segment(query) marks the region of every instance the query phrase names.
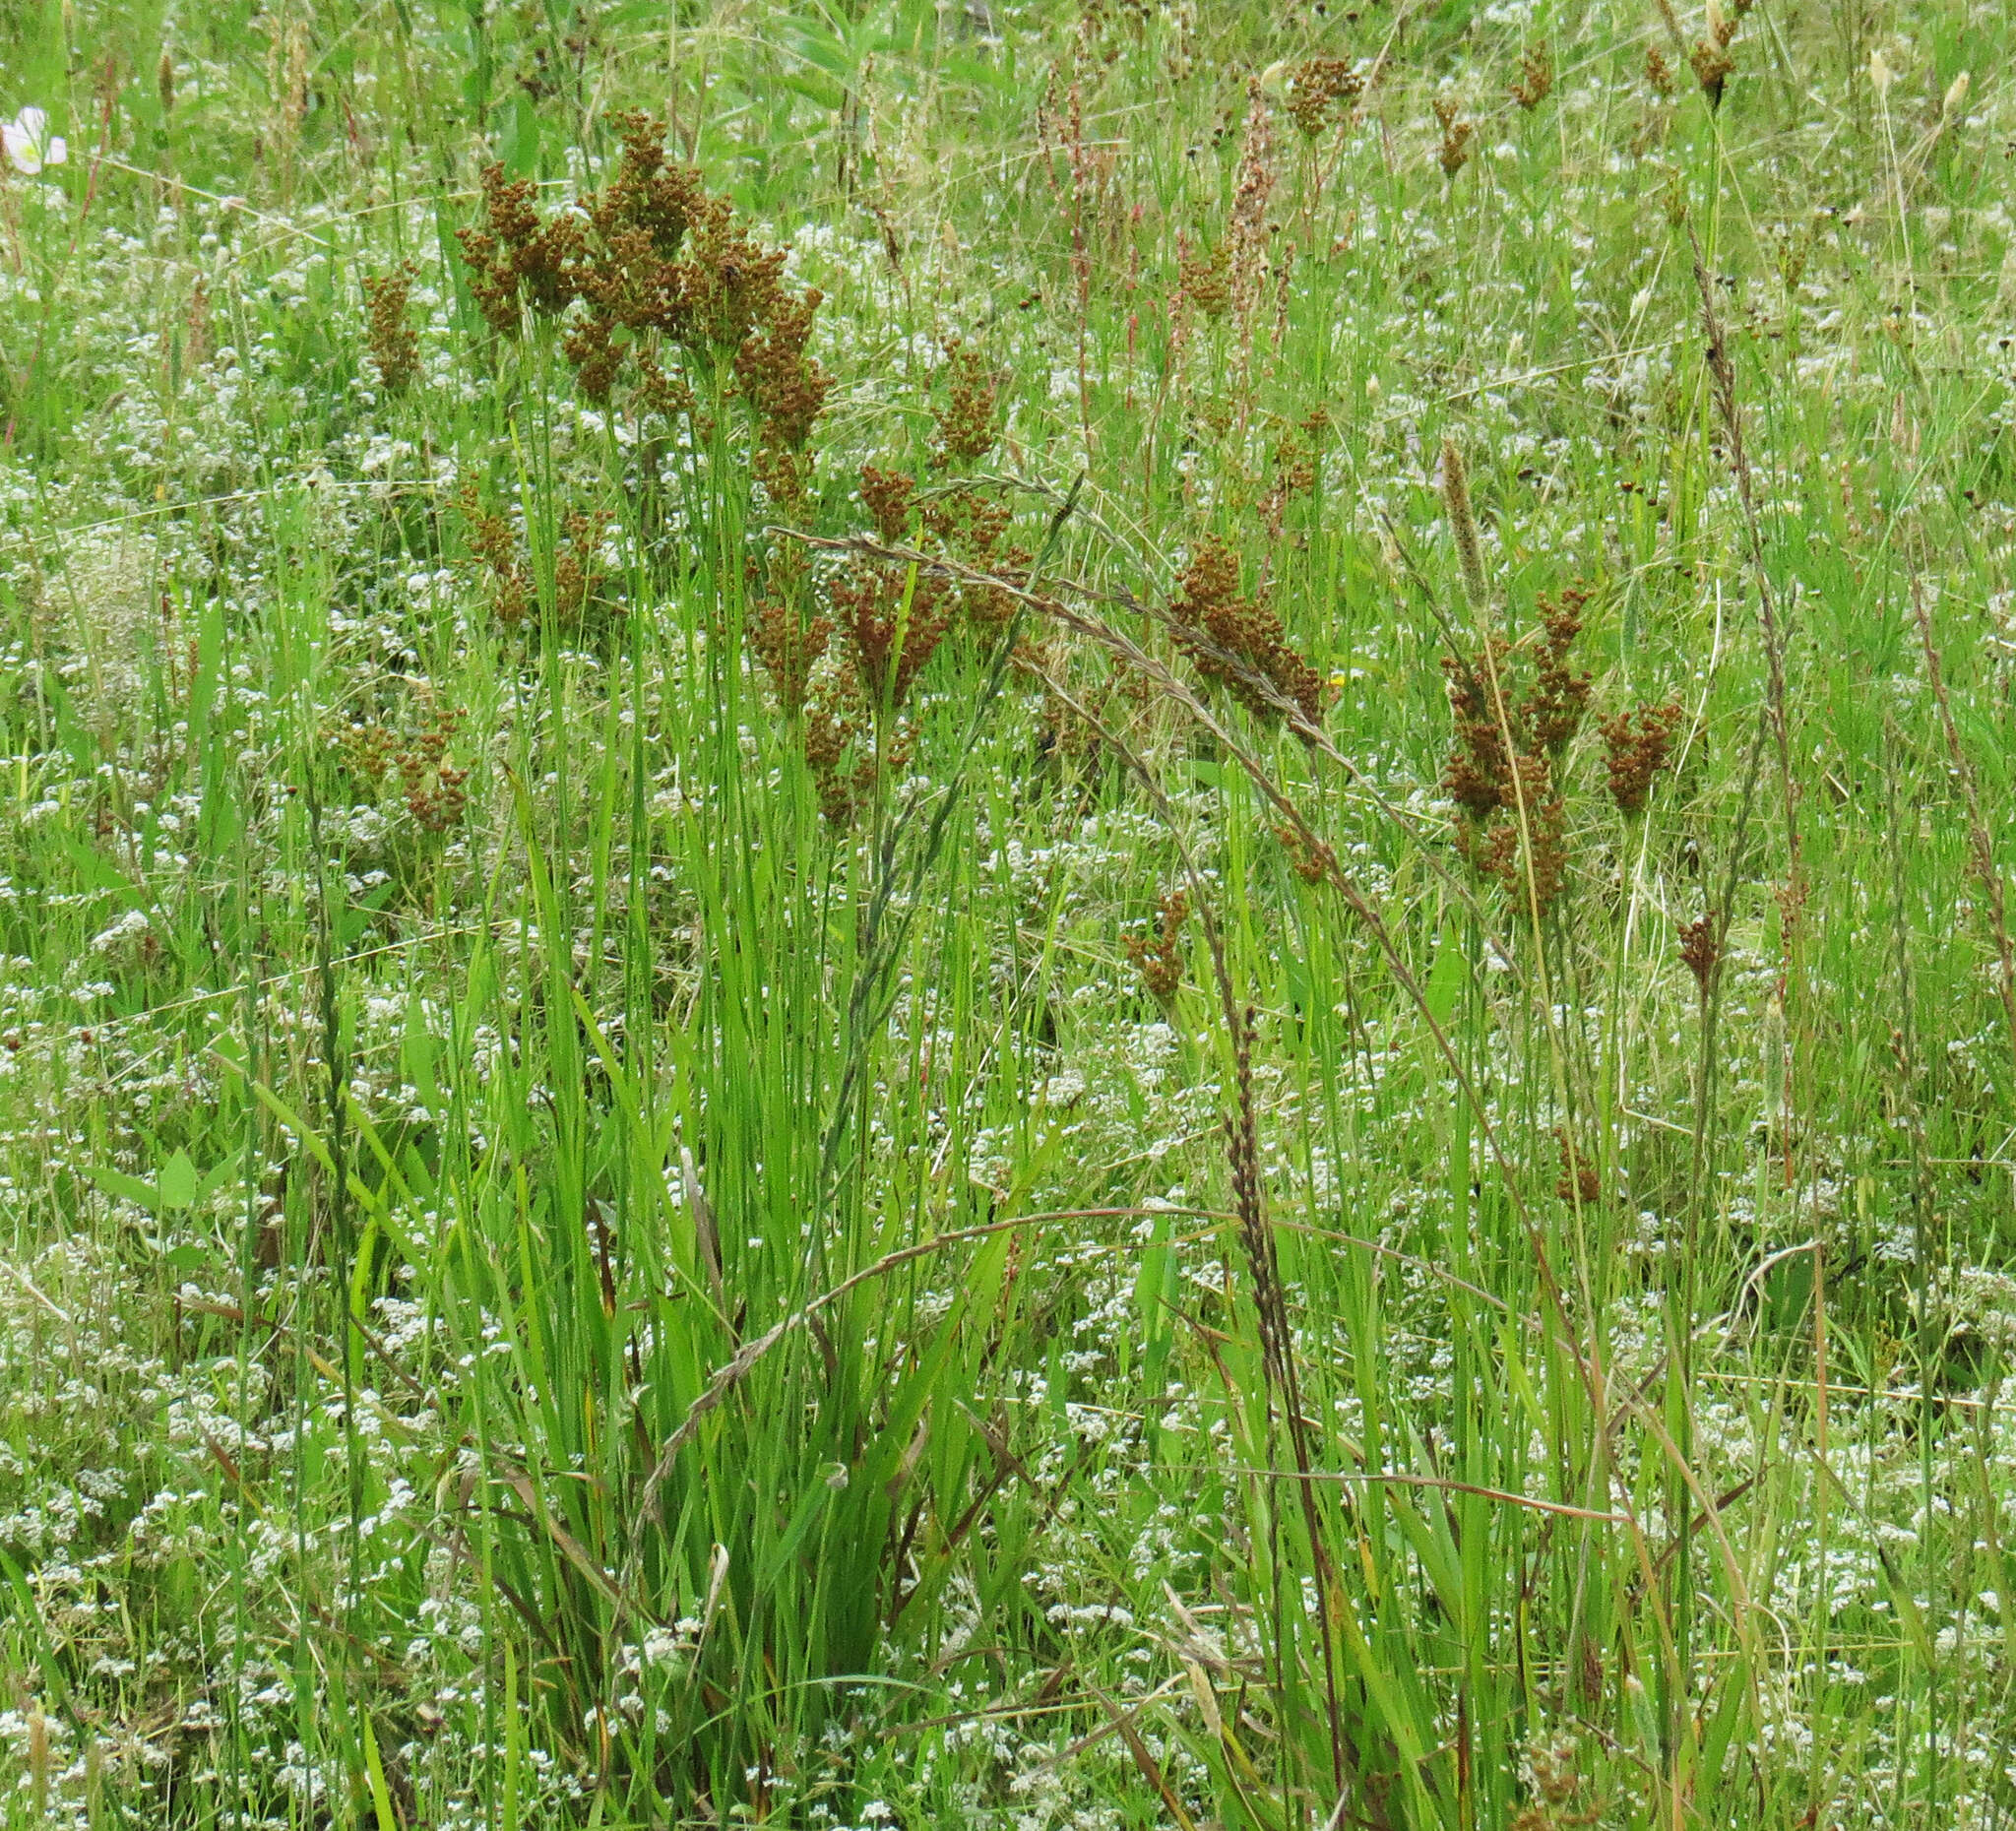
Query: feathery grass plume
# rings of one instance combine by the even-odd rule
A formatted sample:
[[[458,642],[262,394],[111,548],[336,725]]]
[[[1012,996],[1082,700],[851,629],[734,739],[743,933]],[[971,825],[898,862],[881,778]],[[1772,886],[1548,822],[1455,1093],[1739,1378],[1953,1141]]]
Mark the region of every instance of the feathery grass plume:
[[[1442,447],[1441,485],[1447,519],[1458,553],[1466,594],[1475,612],[1481,616],[1488,613],[1490,601],[1479,532],[1471,499],[1466,463],[1455,439],[1445,437]]]
[[[410,259],[382,276],[367,276],[363,281],[367,309],[366,347],[381,383],[390,393],[401,393],[410,387],[419,368],[419,339],[407,320],[410,288],[418,270]]]

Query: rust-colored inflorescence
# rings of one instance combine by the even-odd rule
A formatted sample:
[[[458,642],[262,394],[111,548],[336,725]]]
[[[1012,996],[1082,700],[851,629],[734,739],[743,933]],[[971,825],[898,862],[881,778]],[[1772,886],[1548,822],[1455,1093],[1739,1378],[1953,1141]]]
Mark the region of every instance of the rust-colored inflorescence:
[[[457,500],[470,552],[489,582],[492,614],[506,627],[514,627],[523,621],[533,603],[534,592],[530,574],[520,557],[517,539],[506,517],[483,507],[473,481],[465,477],[458,491]]]
[[[1208,319],[1222,319],[1231,307],[1231,292],[1228,263],[1224,246],[1209,244],[1194,247],[1185,242],[1178,247],[1178,280],[1180,296]]]
[[[1520,78],[1507,87],[1510,96],[1525,110],[1530,112],[1538,108],[1551,92],[1554,84],[1554,68],[1549,44],[1544,39],[1526,48],[1522,54]]]
[[[901,708],[916,678],[947,631],[957,601],[947,579],[929,569],[863,554],[855,558],[829,586],[835,622],[847,645],[850,659],[871,711],[892,712]],[[861,498],[883,543],[904,544],[911,531],[914,480],[901,473],[867,464],[860,472]]]
[[[1720,961],[1718,926],[1713,914],[1709,912],[1679,929],[1681,959],[1695,979],[1701,997],[1705,1000],[1709,995],[1715,971]]]
[[[1160,898],[1157,928],[1151,935],[1124,935],[1123,946],[1149,991],[1161,1003],[1167,1004],[1182,981],[1184,966],[1180,935],[1190,912],[1187,891],[1177,887]]]
[[[1238,560],[1228,542],[1214,536],[1202,541],[1179,579],[1180,592],[1168,608],[1174,642],[1206,678],[1224,685],[1255,714],[1275,721],[1283,717],[1287,701],[1311,725],[1321,722],[1326,690],[1322,676],[1288,644],[1280,617],[1269,606],[1240,595]]]
[[[1584,717],[1590,690],[1590,677],[1572,664],[1572,652],[1591,594],[1579,585],[1539,600],[1543,630],[1523,691],[1514,671],[1515,651],[1495,634],[1480,655],[1443,658],[1456,732],[1442,780],[1462,812],[1457,842],[1473,865],[1544,913],[1565,883],[1567,815],[1554,768]]]
[[[1587,1207],[1599,1202],[1602,1192],[1601,1176],[1597,1168],[1576,1146],[1567,1127],[1557,1126],[1554,1133],[1562,1167],[1554,1188],[1558,1199]]]
[[[411,284],[417,273],[413,263],[406,261],[386,275],[365,278],[362,284],[366,300],[366,346],[382,385],[390,394],[405,392],[419,370],[419,341],[407,320]]]
[[[502,336],[517,336],[526,311],[551,318],[572,313],[561,345],[585,393],[605,399],[627,373],[643,406],[664,412],[691,409],[693,383],[664,367],[668,350],[715,381],[730,378],[754,419],[757,443],[773,474],[794,469],[779,456],[801,453],[825,403],[830,381],[807,349],[821,296],[815,287],[796,292],[784,282],[785,252],[762,247],[736,218],[728,199],[708,193],[697,169],[665,159],[665,124],[639,112],[621,117],[623,149],[617,173],[603,190],[584,196],[575,210],[544,218],[530,180],[509,180],[497,164],[482,173],[483,222],[458,233],[473,292],[489,324]]]
[[[1656,706],[1643,705],[1601,722],[1599,726],[1605,741],[1608,775],[1608,789],[1618,809],[1629,814],[1643,810],[1654,779],[1670,766],[1672,742],[1682,717],[1679,705],[1670,702]]]
[[[976,463],[992,449],[996,437],[997,384],[980,350],[956,340],[949,346],[944,373],[948,403],[936,416],[938,438],[935,457],[941,465]]]
[[[1347,60],[1330,57],[1312,57],[1295,66],[1289,78],[1287,110],[1300,134],[1313,141],[1350,118],[1352,106],[1364,88],[1364,80]]]
[[[1441,141],[1438,151],[1439,163],[1445,174],[1452,177],[1463,168],[1472,156],[1472,144],[1475,134],[1474,124],[1460,117],[1460,106],[1453,97],[1440,97],[1434,101],[1433,108],[1441,129]]]

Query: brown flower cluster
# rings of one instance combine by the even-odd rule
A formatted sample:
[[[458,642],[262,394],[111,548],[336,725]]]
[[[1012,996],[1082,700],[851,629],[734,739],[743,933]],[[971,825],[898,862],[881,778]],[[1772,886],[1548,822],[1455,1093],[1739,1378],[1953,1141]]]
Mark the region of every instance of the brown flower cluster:
[[[1739,29],[1742,18],[1754,4],[1754,0],[1732,0],[1732,10],[1726,14],[1711,0],[1708,12],[1708,32],[1689,54],[1688,61],[1712,110],[1719,110],[1728,77],[1736,69],[1736,61],[1730,48]]]
[[[1555,78],[1550,45],[1544,39],[1526,48],[1522,54],[1520,78],[1508,86],[1508,93],[1521,108],[1529,112],[1537,109],[1552,91]]]
[[[780,493],[772,476],[790,476],[825,402],[831,381],[806,349],[822,296],[815,287],[795,292],[783,281],[786,253],[762,247],[736,218],[729,200],[708,192],[697,169],[666,160],[664,122],[634,112],[621,118],[623,149],[617,172],[602,191],[586,195],[575,210],[544,218],[530,180],[508,180],[497,164],[482,174],[484,220],[459,234],[472,288],[489,324],[501,335],[517,336],[526,312],[570,319],[561,344],[586,394],[603,400],[627,373],[642,406],[665,413],[692,410],[691,380],[664,368],[667,351],[715,383],[727,378],[750,411],[772,495]]]
[[[1232,303],[1228,260],[1223,247],[1210,245],[1194,248],[1185,243],[1178,250],[1178,280],[1181,296],[1206,317],[1214,320],[1224,317]]]
[[[521,625],[536,601],[536,578],[507,518],[483,505],[473,480],[464,477],[456,497],[470,553],[489,589],[493,616],[509,629]],[[589,625],[605,575],[599,555],[612,517],[605,511],[571,511],[562,518],[553,558],[554,610],[559,628],[575,634]]]
[[[1682,718],[1680,706],[1670,702],[1656,706],[1643,705],[1599,723],[1606,747],[1609,791],[1620,812],[1637,813],[1644,808],[1654,779],[1670,766],[1672,742]]]
[[[957,339],[949,346],[944,376],[947,387],[947,405],[936,416],[938,438],[935,456],[941,465],[976,463],[992,449],[996,438],[997,391],[995,379],[981,352]]]
[[[1364,80],[1346,59],[1313,57],[1298,64],[1291,74],[1288,89],[1287,110],[1299,132],[1307,139],[1316,140],[1332,127],[1348,121],[1353,104],[1364,89]]]
[[[423,703],[432,707],[431,715],[414,734],[405,739],[382,723],[354,724],[328,731],[334,752],[349,775],[376,792],[389,777],[396,777],[410,816],[422,831],[437,837],[455,828],[467,813],[470,770],[448,761],[465,715],[459,708],[433,706],[431,691],[423,689]]]
[[[366,277],[362,283],[366,300],[366,347],[383,387],[390,393],[404,393],[418,372],[419,341],[406,319],[415,268],[409,260],[384,276]]]
[[[1443,658],[1456,732],[1442,780],[1465,816],[1458,829],[1458,843],[1475,867],[1546,910],[1556,898],[1566,875],[1566,807],[1554,777],[1554,765],[1581,723],[1589,698],[1590,677],[1573,666],[1572,651],[1590,594],[1577,586],[1561,592],[1558,600],[1541,597],[1542,637],[1534,652],[1530,681],[1515,678],[1514,650],[1502,637],[1492,636],[1487,652],[1474,659],[1458,655]]]
[[[830,589],[836,623],[846,645],[849,660],[872,710],[894,712],[902,707],[917,677],[949,628],[957,600],[945,578],[920,566],[862,557],[834,579]]]
[[[1228,542],[1213,536],[1202,541],[1179,579],[1180,593],[1167,608],[1173,641],[1206,678],[1222,684],[1258,716],[1274,721],[1283,718],[1287,701],[1311,725],[1321,722],[1326,697],[1323,677],[1287,643],[1281,619],[1271,607],[1240,595],[1238,559]]]
[[[1460,106],[1453,97],[1440,97],[1433,102],[1433,109],[1441,128],[1441,141],[1438,151],[1439,163],[1445,174],[1452,177],[1462,169],[1472,156],[1472,144],[1475,134],[1474,124],[1460,117]]]
[[[600,551],[611,518],[606,510],[590,513],[570,512],[561,519],[562,540],[554,556],[554,600],[557,621],[563,630],[578,630],[587,623],[592,603],[598,602],[598,591],[603,579]]]
[[[1692,922],[1682,925],[1679,931],[1681,959],[1695,979],[1702,999],[1708,996],[1716,968],[1721,958],[1716,919],[1710,911]]]
[[[1562,1126],[1554,1128],[1562,1168],[1554,1188],[1556,1196],[1563,1201],[1586,1207],[1598,1203],[1602,1193],[1601,1177],[1597,1168],[1575,1145],[1567,1128]]]
[[[1182,981],[1184,967],[1180,936],[1190,912],[1187,892],[1177,887],[1160,898],[1157,928],[1150,936],[1124,935],[1123,945],[1143,983],[1160,1004],[1167,1005]]]
[[[402,781],[407,808],[413,821],[424,831],[437,837],[458,826],[467,811],[469,768],[452,765],[447,757],[463,717],[459,709],[443,709],[394,760]]]
[[[534,582],[520,556],[517,539],[506,517],[483,507],[473,481],[465,477],[458,491],[457,501],[464,527],[465,538],[472,556],[489,583],[492,614],[507,627],[515,627],[524,620],[534,601]]]

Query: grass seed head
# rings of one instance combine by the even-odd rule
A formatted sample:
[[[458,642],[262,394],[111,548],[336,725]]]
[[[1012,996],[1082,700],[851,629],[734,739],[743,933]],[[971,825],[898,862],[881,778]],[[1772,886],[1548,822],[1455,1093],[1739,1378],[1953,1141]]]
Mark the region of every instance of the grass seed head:
[[[1460,104],[1452,97],[1437,97],[1432,105],[1442,133],[1437,157],[1444,174],[1453,178],[1472,158],[1475,129],[1472,123],[1460,117]]]
[[[1641,705],[1600,723],[1607,762],[1609,793],[1620,811],[1631,815],[1644,809],[1654,779],[1670,766],[1671,746],[1682,717],[1679,705],[1670,702],[1656,706]]]
[[[1298,131],[1311,142],[1350,119],[1352,105],[1363,91],[1364,81],[1348,60],[1331,57],[1312,57],[1296,65],[1289,77],[1287,110]]]
[[[1529,112],[1536,110],[1552,91],[1554,84],[1554,70],[1550,45],[1543,38],[1528,47],[1522,52],[1520,77],[1508,87],[1508,93],[1521,108]]]
[[[366,343],[370,357],[383,386],[391,393],[403,393],[418,373],[419,342],[407,319],[411,284],[417,270],[410,259],[383,276],[366,277],[363,282],[367,313]]]

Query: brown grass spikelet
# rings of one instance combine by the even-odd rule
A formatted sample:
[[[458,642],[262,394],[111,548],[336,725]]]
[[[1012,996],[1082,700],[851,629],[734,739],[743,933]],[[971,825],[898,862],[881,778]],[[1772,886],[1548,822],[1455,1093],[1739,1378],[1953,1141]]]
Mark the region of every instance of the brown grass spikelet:
[[[1446,176],[1454,177],[1471,158],[1475,128],[1471,122],[1460,118],[1460,105],[1453,97],[1438,97],[1432,105],[1439,124],[1441,132],[1438,160]]]
[[[872,759],[861,759],[849,766],[849,751],[862,725],[858,686],[850,670],[844,667],[831,688],[805,708],[803,749],[824,819],[838,830],[850,827],[875,774]]]
[[[1705,1000],[1710,992],[1713,976],[1720,959],[1718,924],[1711,911],[1679,929],[1680,957],[1694,978],[1701,997]]]
[[[366,277],[362,283],[366,303],[366,338],[368,352],[384,389],[395,394],[406,391],[419,370],[419,348],[417,336],[406,320],[411,284],[418,271],[410,259],[385,275]]]
[[[1565,801],[1554,787],[1551,771],[1545,757],[1522,753],[1513,760],[1502,804],[1505,816],[1480,829],[1459,833],[1459,846],[1481,874],[1497,879],[1520,904],[1543,916],[1553,906],[1565,884],[1567,864],[1567,821]]]
[[[1654,706],[1642,705],[1601,722],[1599,727],[1605,740],[1609,791],[1618,809],[1626,814],[1636,813],[1644,809],[1654,779],[1670,766],[1672,741],[1682,719],[1681,708],[1673,702]]]
[[[1676,90],[1676,79],[1670,64],[1661,46],[1654,44],[1647,48],[1644,70],[1646,82],[1661,98],[1670,98]]]
[[[1271,608],[1239,594],[1239,562],[1228,542],[1212,536],[1201,541],[1179,580],[1179,594],[1167,608],[1173,640],[1206,678],[1222,683],[1258,716],[1278,721],[1290,701],[1309,724],[1321,722],[1326,693],[1323,677],[1288,644],[1280,617]]]
[[[1734,72],[1737,63],[1724,41],[1711,37],[1699,41],[1689,55],[1689,62],[1701,90],[1708,100],[1712,110],[1719,110],[1728,77]]]
[[[423,831],[439,837],[459,824],[467,811],[469,798],[466,787],[471,771],[448,762],[449,751],[465,716],[458,708],[438,708],[430,722],[392,760],[401,778],[408,813]]]
[[[976,463],[992,449],[996,439],[997,382],[981,351],[955,338],[948,346],[943,375],[947,393],[946,406],[936,414],[936,462],[941,465]]]
[[[1509,801],[1510,765],[1503,728],[1484,678],[1468,658],[1451,654],[1442,660],[1455,726],[1455,737],[1442,781],[1458,804],[1473,820],[1483,821]],[[1488,671],[1502,675],[1510,646],[1494,635]]]
[[[1578,585],[1564,589],[1555,600],[1542,594],[1537,601],[1543,618],[1543,637],[1536,663],[1534,682],[1524,705],[1524,722],[1531,744],[1539,751],[1558,755],[1579,728],[1591,690],[1591,675],[1572,667],[1570,650],[1583,627],[1581,612],[1593,594]]]
[[[1341,125],[1350,118],[1351,107],[1364,88],[1364,80],[1347,60],[1331,57],[1312,57],[1296,65],[1289,77],[1287,110],[1298,131],[1308,140],[1318,139],[1334,125]]]
[[[1550,44],[1542,38],[1522,51],[1520,77],[1508,86],[1508,95],[1527,112],[1535,111],[1552,92],[1555,78]]]
[[[1589,674],[1573,666],[1572,651],[1591,593],[1579,585],[1541,599],[1542,640],[1532,652],[1530,678],[1521,683],[1524,653],[1493,632],[1478,655],[1452,654],[1442,658],[1455,730],[1441,781],[1461,810],[1456,837],[1459,852],[1482,874],[1494,878],[1540,914],[1552,906],[1567,878],[1567,812],[1553,767],[1582,722],[1591,686]]]
[[[1600,1200],[1602,1192],[1601,1176],[1595,1165],[1575,1146],[1567,1126],[1556,1126],[1554,1133],[1560,1157],[1561,1170],[1555,1185],[1555,1195],[1563,1201],[1591,1207]]]
[[[1317,885],[1334,880],[1339,871],[1335,854],[1327,845],[1291,823],[1283,822],[1274,825],[1273,829],[1295,874],[1305,883]]]
[[[756,445],[769,459],[766,484],[788,501],[802,493],[803,467],[777,456],[801,453],[828,398],[831,382],[808,350],[814,320],[825,299],[817,288],[793,290],[783,279],[788,254],[759,244],[726,198],[709,193],[697,168],[667,160],[665,123],[640,111],[617,117],[623,147],[614,176],[568,210],[544,217],[531,180],[509,180],[495,163],[481,173],[482,221],[458,232],[470,284],[486,319],[500,335],[516,336],[526,311],[551,319],[573,311],[560,343],[585,394],[602,400],[630,376],[639,406],[664,414],[693,411],[694,389],[676,366],[729,379],[750,413]]]
[[[809,697],[813,672],[828,652],[834,627],[831,617],[820,615],[804,616],[800,609],[804,568],[801,562],[776,567],[758,600],[748,629],[751,646],[770,680],[782,714],[788,721],[797,719],[804,711]]]
[[[599,553],[612,518],[606,510],[590,513],[569,512],[561,522],[562,542],[554,556],[554,600],[556,615],[563,627],[580,627],[604,576]]]
[[[1572,1740],[1562,1737],[1546,1742],[1538,1742],[1529,1748],[1522,1766],[1529,1800],[1511,1821],[1513,1831],[1563,1831],[1597,1824],[1605,1816],[1601,1804],[1584,1802],[1585,1782],[1577,1766],[1577,1752]]]
[[[885,544],[896,545],[906,541],[911,528],[911,509],[916,485],[911,476],[895,471],[868,464],[862,466],[859,474],[861,499],[879,537]]]
[[[1246,126],[1226,236],[1228,284],[1231,304],[1243,320],[1250,315],[1259,299],[1267,269],[1269,236],[1267,213],[1276,183],[1272,119],[1266,97],[1255,78],[1248,86]]]
[[[1184,967],[1180,936],[1190,912],[1188,893],[1180,887],[1164,894],[1159,901],[1157,928],[1149,935],[1123,935],[1123,946],[1146,987],[1158,1002],[1166,1006],[1182,981]]]
[[[484,210],[484,224],[457,231],[471,287],[487,322],[499,336],[516,337],[521,329],[524,304],[552,315],[565,308],[575,294],[574,272],[583,252],[581,226],[571,216],[544,221],[536,209],[536,186],[531,179],[508,180],[501,163],[492,162],[478,175]]]
[[[1708,32],[1689,54],[1688,61],[1712,110],[1718,110],[1722,101],[1727,79],[1736,69],[1736,60],[1729,48],[1736,34],[1741,18],[1749,9],[1748,0],[1734,0],[1734,12],[1726,15],[1715,0],[1709,0],[1706,23]]]
[[[533,581],[519,553],[518,542],[507,518],[483,507],[473,479],[464,477],[456,497],[464,528],[464,537],[472,559],[488,580],[492,614],[506,627],[515,627],[524,620],[534,600]]]
[[[1180,297],[1209,319],[1223,318],[1231,306],[1231,293],[1225,251],[1220,245],[1191,246],[1186,242],[1178,246],[1178,281]]]
[[[1024,546],[1006,539],[1013,519],[1008,504],[975,486],[964,486],[937,492],[919,506],[920,519],[932,541],[969,567],[1014,584],[1026,577],[1032,556]],[[999,631],[1012,620],[1019,600],[1002,586],[967,580],[956,588],[960,606],[971,624],[982,631]]]
[[[945,635],[958,600],[948,580],[934,570],[860,554],[829,586],[834,624],[847,643],[850,660],[870,709],[894,711],[902,706],[917,676]],[[901,544],[909,533],[915,482],[901,473],[865,464],[860,473],[861,498],[885,545]]]

